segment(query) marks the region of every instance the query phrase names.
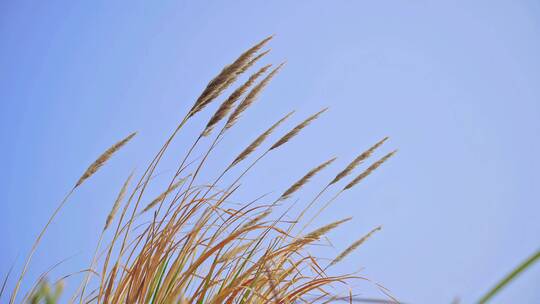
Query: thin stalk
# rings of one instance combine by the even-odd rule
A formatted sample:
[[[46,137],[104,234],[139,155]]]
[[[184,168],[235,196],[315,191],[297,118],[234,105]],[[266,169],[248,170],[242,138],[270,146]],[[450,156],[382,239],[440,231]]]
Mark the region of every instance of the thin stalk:
[[[326,203],[323,207],[319,209],[315,215],[303,226],[299,233],[300,234],[319,216],[331,203],[337,199],[337,197],[345,190],[341,190],[333,197],[328,201]]]
[[[59,212],[63,207],[70,197],[74,191],[76,187],[73,187],[70,191],[64,198],[55,210],[44,227],[41,231],[37,238],[34,242],[32,247],[25,261],[24,266],[18,279],[14,290],[11,296],[9,304],[13,304],[15,302],[17,294],[20,288],[21,282],[25,275],[31,260],[37,248],[40,243],[43,236],[50,225]]]
[[[100,235],[94,254],[88,271],[83,282],[74,295],[74,297],[71,301],[73,303],[80,289],[81,291],[82,289],[79,302],[81,304],[83,303],[84,295],[85,291],[90,279],[90,275],[97,261],[97,257],[99,252],[105,231],[105,229],[103,229]]]

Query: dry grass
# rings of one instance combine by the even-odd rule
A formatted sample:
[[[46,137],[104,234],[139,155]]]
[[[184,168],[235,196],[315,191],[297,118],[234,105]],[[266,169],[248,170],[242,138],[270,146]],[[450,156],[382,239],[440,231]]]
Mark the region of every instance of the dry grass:
[[[202,183],[196,181],[198,174],[216,145],[226,136],[226,131],[235,126],[244,111],[250,107],[282,66],[275,68],[250,90],[256,79],[266,73],[270,65],[263,66],[228,96],[202,129],[199,137],[180,162],[176,172],[159,196],[150,201],[145,195],[153,174],[172,141],[190,119],[219,98],[245,72],[265,56],[267,52],[259,53],[271,36],[249,49],[219,73],[208,85],[136,182],[131,184],[131,175],[123,184],[107,218],[88,271],[83,271],[84,277],[70,302],[89,303],[313,303],[323,303],[338,298],[352,299],[352,293],[339,294],[335,285],[348,284],[351,280],[366,279],[352,274],[328,275],[325,269],[341,260],[365,241],[370,234],[354,243],[334,260],[321,259],[310,254],[310,248],[331,231],[346,223],[350,218],[331,222],[306,234],[293,229],[325,191],[329,191],[365,160],[384,142],[386,138],[360,155],[333,179],[327,185],[294,220],[290,221],[293,203],[286,212],[278,212],[277,203],[297,193],[322,170],[334,162],[333,158],[315,167],[268,204],[266,196],[232,208],[229,202],[239,189],[239,182],[265,155],[290,142],[327,109],[320,111],[301,122],[284,134],[244,168],[238,168],[255,153],[292,113],[287,114],[259,136],[232,160],[226,160],[223,171],[218,171],[213,181]],[[132,138],[134,133],[111,147],[90,166],[56,210],[40,234],[11,293],[10,303],[19,302],[19,289],[33,254],[47,228],[75,189],[95,173],[109,158]],[[51,287],[43,279],[21,299],[37,303],[53,297],[57,299],[60,288],[54,289],[54,295],[50,296]],[[370,174],[395,153],[391,152],[371,165],[356,177],[338,188],[334,197],[326,206],[344,191],[351,188]],[[194,150],[222,120],[224,125],[206,150],[203,158],[196,158],[191,167],[186,164]],[[227,183],[220,182],[226,174],[234,181]],[[235,103],[243,97],[242,101],[234,109]],[[240,171],[235,177],[233,167]],[[149,201],[141,211],[140,205]],[[108,240],[103,247],[102,240]]]

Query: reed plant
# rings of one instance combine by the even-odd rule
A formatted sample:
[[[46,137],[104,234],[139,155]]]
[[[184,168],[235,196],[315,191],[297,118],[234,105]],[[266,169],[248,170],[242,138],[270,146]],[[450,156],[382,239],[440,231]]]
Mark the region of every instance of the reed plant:
[[[250,107],[254,105],[260,95],[285,65],[263,65],[240,82],[243,75],[258,65],[268,52],[264,50],[272,37],[268,37],[247,50],[218,73],[207,85],[142,173],[127,173],[109,214],[105,219],[93,257],[82,274],[75,292],[62,300],[71,303],[257,303],[327,303],[339,299],[353,300],[354,291],[343,292],[337,285],[350,286],[351,281],[367,279],[354,273],[332,274],[330,267],[342,261],[381,227],[375,228],[333,257],[325,258],[312,255],[313,247],[323,241],[334,230],[347,223],[351,218],[330,220],[327,224],[308,230],[312,221],[345,191],[350,190],[394,155],[395,151],[384,154],[363,169],[359,169],[388,139],[383,139],[359,153],[357,157],[336,172],[323,189],[312,197],[301,189],[321,172],[335,166],[336,158],[322,160],[274,199],[266,195],[247,202],[236,202],[233,208],[229,203],[241,189],[239,184],[268,154],[276,153],[302,133],[327,110],[323,109],[301,120],[291,129],[280,131],[283,135],[275,135],[293,115],[294,110],[275,121],[231,160],[223,159],[223,167],[208,169],[216,175],[208,181],[201,181],[201,170],[206,167],[208,158]],[[59,297],[61,286],[52,287],[44,275],[32,289],[23,293],[20,289],[33,256],[48,228],[75,191],[96,174],[106,163],[136,136],[132,133],[109,148],[88,167],[60,203],[40,233],[27,256],[9,297],[9,303],[54,303]],[[173,141],[187,123],[220,100],[216,111],[208,116],[208,121],[180,159],[173,175],[157,197],[147,197],[148,188],[155,187],[153,179],[159,164]],[[205,142],[202,157],[194,157],[194,151]],[[379,286],[390,302],[396,301],[385,289]],[[305,206],[295,213],[296,207],[307,197]],[[298,194],[299,200],[295,203],[290,199]]]

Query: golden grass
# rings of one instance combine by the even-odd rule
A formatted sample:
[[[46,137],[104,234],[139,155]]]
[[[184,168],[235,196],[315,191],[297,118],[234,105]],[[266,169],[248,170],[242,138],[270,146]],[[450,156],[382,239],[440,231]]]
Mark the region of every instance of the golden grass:
[[[361,154],[331,180],[294,220],[290,220],[294,204],[285,212],[278,212],[277,203],[297,193],[321,171],[334,162],[335,157],[313,168],[275,199],[265,204],[266,196],[231,208],[229,203],[241,180],[255,165],[269,153],[291,141],[327,109],[319,111],[298,124],[283,135],[235,176],[232,171],[251,156],[293,112],[289,113],[272,125],[228,163],[212,182],[200,183],[196,180],[208,157],[230,128],[235,126],[242,114],[257,98],[283,65],[277,67],[252,88],[256,80],[268,71],[270,65],[263,66],[228,96],[224,100],[202,129],[201,134],[182,158],[174,175],[166,188],[140,211],[139,207],[146,200],[145,191],[151,184],[151,178],[171,142],[189,120],[222,95],[240,76],[265,56],[268,51],[257,54],[272,36],[250,48],[224,69],[210,82],[147,167],[135,184],[130,183],[132,175],[124,182],[110,212],[107,217],[91,262],[70,302],[89,303],[299,303],[323,303],[334,298],[343,298],[344,294],[336,294],[335,284],[347,284],[352,280],[364,278],[350,274],[328,275],[325,269],[346,257],[379,228],[357,241],[330,262],[312,255],[309,248],[324,236],[352,218],[337,220],[303,235],[304,228],[295,232],[293,228],[318,201],[322,194],[344,179],[388,139],[385,138]],[[91,176],[116,152],[133,138],[133,133],[107,150],[88,168],[67,196],[59,205],[38,237],[11,294],[10,303],[16,303],[19,289],[33,254],[46,230],[75,189],[81,186]],[[342,193],[357,184],[390,158],[396,152],[391,152],[374,163],[336,192],[332,199],[324,205],[323,210]],[[192,162],[193,167],[186,164],[195,148],[223,120],[223,126],[206,150],[205,156]],[[43,293],[52,289],[41,280],[39,284],[24,296],[23,301],[38,298],[45,299]],[[231,183],[221,183],[222,178],[228,174],[233,179]],[[243,95],[242,101],[234,108],[235,104]],[[119,217],[115,218],[123,204]],[[108,240],[103,248],[102,240]]]

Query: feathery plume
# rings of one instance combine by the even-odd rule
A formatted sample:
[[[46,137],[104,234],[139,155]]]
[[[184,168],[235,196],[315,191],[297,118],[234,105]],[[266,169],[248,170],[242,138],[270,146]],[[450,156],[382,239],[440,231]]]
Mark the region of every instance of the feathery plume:
[[[131,173],[126,180],[123,185],[114,203],[112,208],[107,217],[106,220],[103,230],[106,230],[109,226],[117,212],[121,202],[123,199],[130,181],[133,175],[133,173]]]
[[[232,108],[234,104],[247,90],[256,80],[259,77],[267,71],[271,66],[270,64],[263,67],[258,71],[249,77],[249,78],[244,84],[239,87],[223,102],[215,113],[208,122],[203,132],[203,136],[208,136],[211,132],[216,124],[220,121],[229,113]]]
[[[166,196],[176,189],[186,181],[189,176],[183,178],[177,182],[173,184],[166,190],[157,197],[144,208],[140,213],[144,213],[151,209],[157,204],[161,201],[165,199]]]
[[[263,47],[273,36],[271,36],[266,38],[240,55],[232,64],[225,66],[219,74],[215,78],[211,80],[196,101],[189,113],[190,117],[194,115],[200,111],[217,97],[224,90],[233,82],[229,81],[236,78],[241,73],[245,71],[244,67],[250,63],[251,57]]]
[[[271,50],[267,50],[263,52],[262,52],[258,55],[252,59],[244,66],[238,71],[236,76],[238,76],[244,73],[263,57],[269,53],[270,51]],[[229,84],[229,85],[233,83],[236,79],[236,77],[233,77]]]
[[[271,50],[266,50],[255,57],[237,71],[236,74],[231,77],[226,81],[224,85],[225,87],[229,87],[230,85],[236,81],[237,77],[245,72],[250,68],[263,57],[268,54]],[[219,94],[215,96],[212,96],[212,98],[216,98]]]
[[[248,223],[243,224],[239,230],[242,230],[248,227],[252,226],[256,224],[266,217],[271,214],[272,210],[271,208],[270,208],[263,212],[262,212],[247,222]]]
[[[297,191],[304,185],[315,175],[333,162],[334,162],[336,158],[335,157],[329,160],[328,160],[316,167],[311,170],[295,183],[290,187],[282,194],[278,200],[284,200]]]
[[[252,105],[257,98],[260,93],[264,88],[282,67],[283,67],[284,63],[282,63],[274,69],[249,92],[235,110],[229,117],[225,126],[225,130],[231,128],[236,122],[240,116],[248,107]]]
[[[362,180],[369,175],[381,165],[394,155],[397,151],[398,150],[395,150],[391,152],[384,156],[380,159],[367,168],[364,172],[360,173],[357,177],[344,187],[342,191],[346,190],[351,188],[357,184]]]
[[[334,179],[328,184],[331,185],[335,183],[336,183],[342,179],[347,176],[360,164],[366,159],[371,156],[372,153],[385,142],[388,138],[389,137],[384,137],[384,138],[371,147],[370,148],[359,155],[342,171],[336,175]]]
[[[309,117],[286,134],[281,138],[274,144],[271,146],[269,150],[271,150],[275,149],[284,144],[290,140],[295,136],[304,128],[308,125],[314,120],[318,118],[321,114],[325,112],[328,108],[324,108],[324,109]]]
[[[302,241],[311,241],[318,240],[319,238],[340,225],[352,219],[352,217],[349,217],[344,219],[340,220],[334,222],[321,227],[309,233],[300,240]]]
[[[244,251],[250,246],[253,244],[253,241],[251,241],[238,246],[233,248],[229,251],[224,254],[218,259],[217,263],[221,263],[226,262],[234,258],[240,253]]]
[[[126,144],[136,135],[136,132],[133,132],[125,138],[115,144],[109,148],[92,163],[83,174],[77,182],[74,188],[79,186],[87,179],[97,172],[101,166],[111,158],[113,154],[123,147]]]
[[[210,120],[207,125],[201,136],[207,136],[212,132],[213,128],[222,118],[228,114],[233,105],[239,98],[253,83],[253,82],[271,66],[270,64],[260,69],[256,74],[250,76],[247,82],[238,88],[228,97],[226,101],[221,104],[218,110]],[[245,65],[237,72],[235,76],[228,79],[223,86],[226,88],[236,81],[237,77],[242,74],[246,71],[260,59],[271,51],[269,50],[263,52],[254,58]],[[209,99],[214,99],[218,97],[221,91],[214,93]]]
[[[376,232],[381,230],[382,228],[380,225],[372,230],[367,234],[352,244],[342,252],[330,263],[328,267],[329,267],[336,264],[342,260],[352,252],[355,250],[368,239]]]
[[[263,133],[256,138],[252,143],[241,152],[229,166],[229,168],[234,166],[243,160],[253,152],[258,146],[262,144],[267,137],[282,123],[290,117],[294,112],[295,111],[292,111],[275,123],[268,129]]]

